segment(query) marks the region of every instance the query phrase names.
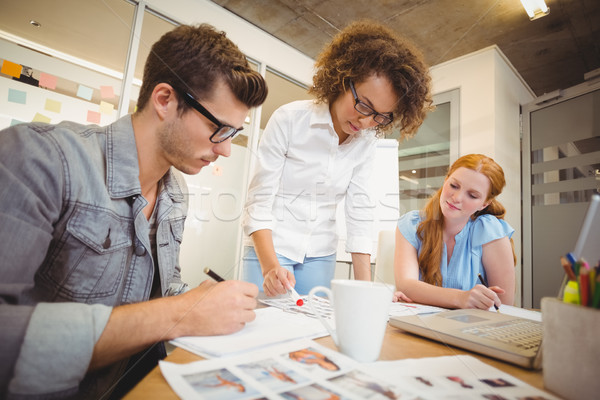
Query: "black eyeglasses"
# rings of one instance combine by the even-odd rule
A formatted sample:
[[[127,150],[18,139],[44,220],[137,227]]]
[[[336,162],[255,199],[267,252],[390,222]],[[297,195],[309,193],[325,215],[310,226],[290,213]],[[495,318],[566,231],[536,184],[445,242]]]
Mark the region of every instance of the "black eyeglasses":
[[[393,121],[393,114],[389,113],[383,114],[376,111],[371,107],[367,104],[358,99],[358,97],[352,81],[349,81],[349,85],[352,93],[354,97],[355,103],[354,107],[356,111],[363,115],[368,116],[373,115],[373,120],[381,126],[385,126],[389,124]]]
[[[233,138],[239,131],[243,130],[243,127],[237,128],[222,123],[215,117],[204,107],[190,94],[184,91],[178,90],[179,93],[187,104],[196,110],[217,126],[216,130],[212,134],[209,139],[213,143],[220,143],[230,138]]]

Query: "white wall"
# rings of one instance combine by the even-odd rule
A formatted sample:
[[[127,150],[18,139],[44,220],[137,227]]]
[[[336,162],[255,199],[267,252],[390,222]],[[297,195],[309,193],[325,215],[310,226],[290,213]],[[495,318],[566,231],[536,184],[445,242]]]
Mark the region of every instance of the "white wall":
[[[517,287],[516,304],[521,304],[521,180],[520,157],[520,105],[530,102],[534,97],[532,91],[496,45],[487,48],[439,65],[432,67],[433,91],[437,93],[456,88],[460,88],[460,133],[459,156],[471,153],[483,153],[495,159],[504,169],[507,185],[499,199],[507,210],[506,220],[515,230],[513,237],[518,260],[516,269]]]

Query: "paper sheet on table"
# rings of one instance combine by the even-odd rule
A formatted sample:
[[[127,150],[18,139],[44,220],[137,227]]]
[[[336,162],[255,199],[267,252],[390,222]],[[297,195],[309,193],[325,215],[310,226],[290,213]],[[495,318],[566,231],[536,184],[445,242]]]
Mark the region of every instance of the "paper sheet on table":
[[[202,356],[209,358],[235,355],[248,351],[257,349],[274,344],[301,338],[307,338],[311,339],[330,335],[318,319],[308,317],[302,314],[292,313],[273,307],[256,309],[256,319],[248,324],[241,330],[230,335],[181,337],[170,342],[175,345]]]
[[[413,303],[408,303],[399,302],[395,303],[391,303],[389,311],[389,316],[405,316],[434,313],[442,311],[446,311],[446,309],[438,307]],[[304,306],[296,306],[292,299],[288,296],[281,296],[258,300],[264,304],[282,309],[287,311],[301,313],[311,317],[316,317],[308,305],[308,296],[300,296],[304,301]],[[328,299],[324,297],[315,296],[315,306],[324,318],[328,318],[334,321],[334,316],[332,308]]]
[[[240,356],[215,359],[183,364],[176,364],[160,361],[160,370],[171,387],[183,399],[292,399],[305,398],[316,399],[373,400],[404,399],[421,400],[454,399],[535,399],[552,400],[556,398],[470,356],[451,356],[376,362],[368,364],[361,364],[335,351],[307,339],[271,346],[260,351],[246,353]]]
[[[508,315],[524,318],[536,321],[541,322],[542,318],[541,312],[530,310],[525,309],[518,307],[506,305],[502,304],[499,309],[499,312]],[[489,311],[496,312],[495,308],[491,307]]]

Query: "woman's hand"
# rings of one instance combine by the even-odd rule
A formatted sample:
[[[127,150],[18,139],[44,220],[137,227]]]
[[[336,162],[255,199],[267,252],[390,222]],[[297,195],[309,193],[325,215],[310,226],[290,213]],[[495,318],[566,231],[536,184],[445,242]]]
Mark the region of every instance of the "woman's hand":
[[[495,304],[498,308],[502,304],[497,294],[503,294],[505,291],[501,288],[497,286],[486,287],[480,284],[476,284],[470,291],[464,291],[461,301],[460,308],[473,308],[489,310]]]
[[[412,302],[412,300],[402,292],[400,291],[396,291],[393,296],[393,302]]]
[[[293,273],[284,268],[280,266],[278,266],[271,269],[264,275],[263,288],[265,294],[270,297],[279,295],[287,293],[288,288],[294,287],[296,283]]]

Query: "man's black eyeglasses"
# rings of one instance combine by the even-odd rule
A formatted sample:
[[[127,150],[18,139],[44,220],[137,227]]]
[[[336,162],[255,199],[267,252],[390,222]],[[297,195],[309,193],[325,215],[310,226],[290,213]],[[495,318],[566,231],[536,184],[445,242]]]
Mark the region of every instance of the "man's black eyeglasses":
[[[393,113],[387,113],[385,114],[379,113],[367,104],[358,99],[358,97],[352,81],[349,81],[349,85],[355,101],[354,109],[363,115],[368,116],[373,115],[373,120],[381,126],[385,126],[389,124],[393,121]]]
[[[212,134],[209,139],[213,143],[220,143],[230,138],[234,137],[237,133],[243,129],[243,127],[237,128],[222,123],[215,117],[204,107],[190,94],[184,91],[178,90],[179,93],[187,104],[196,110],[217,126],[216,130]]]

